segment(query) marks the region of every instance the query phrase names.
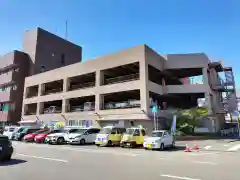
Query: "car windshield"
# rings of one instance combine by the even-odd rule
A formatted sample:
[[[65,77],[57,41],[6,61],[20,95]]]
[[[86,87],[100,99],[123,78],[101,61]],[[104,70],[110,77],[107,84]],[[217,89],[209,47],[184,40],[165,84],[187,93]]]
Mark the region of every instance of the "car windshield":
[[[162,137],[163,133],[164,132],[152,132],[152,137]]]
[[[15,128],[9,128],[9,132],[14,132]]]
[[[75,133],[82,134],[88,129],[78,129],[75,131],[70,133]]]
[[[131,135],[134,134],[135,129],[129,128],[125,130],[127,131],[123,134]]]
[[[17,132],[19,133],[23,131],[23,130],[26,128],[22,127],[20,128],[19,128]]]
[[[110,134],[112,130],[112,128],[102,128],[99,133],[100,134]]]
[[[26,133],[28,130],[28,128],[24,128],[21,132],[22,133]]]

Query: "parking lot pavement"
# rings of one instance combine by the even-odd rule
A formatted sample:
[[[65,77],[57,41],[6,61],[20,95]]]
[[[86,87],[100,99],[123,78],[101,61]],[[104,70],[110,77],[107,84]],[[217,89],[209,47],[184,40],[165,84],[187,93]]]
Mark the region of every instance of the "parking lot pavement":
[[[193,152],[187,153],[181,150],[160,152],[156,151],[147,151],[139,149],[103,148],[98,148],[94,146],[52,146],[40,144],[36,144],[14,143],[16,151],[15,151],[12,162],[1,164],[0,167],[0,172],[1,180],[20,180],[18,179],[51,180],[55,179],[62,180],[68,179],[71,180],[80,180],[78,179],[96,180],[100,178],[106,180],[118,180],[122,179],[141,180],[154,180],[158,179],[163,180],[179,179],[186,180],[225,180],[227,179],[236,180],[240,179],[237,170],[239,164],[238,159],[240,158],[240,154],[236,153],[219,153]]]

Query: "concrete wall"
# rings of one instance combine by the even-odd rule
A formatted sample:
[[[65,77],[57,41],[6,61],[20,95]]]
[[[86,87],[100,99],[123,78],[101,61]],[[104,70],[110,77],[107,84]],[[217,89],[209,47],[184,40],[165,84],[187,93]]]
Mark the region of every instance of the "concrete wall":
[[[23,51],[30,55],[30,59],[31,57],[30,75],[41,73],[42,69],[42,65],[43,66],[45,67],[45,71],[51,70],[62,67],[68,65],[80,62],[82,59],[82,49],[81,47],[53,34],[40,28],[36,28],[36,29],[28,31],[24,34],[23,43]],[[64,55],[64,64],[62,64],[62,55]]]
[[[7,85],[9,84],[16,85],[17,89],[16,90],[12,90],[12,89],[6,92],[0,92],[0,101],[3,102],[16,104],[14,109],[9,108],[8,112],[3,112],[1,113],[5,115],[0,119],[6,121],[10,121],[14,123],[20,121],[21,114],[22,104],[24,85],[24,80],[27,75],[28,70],[29,60],[28,55],[22,52],[18,51],[14,51],[9,53],[2,57],[2,61],[5,63],[1,64],[1,68],[12,66],[8,71],[1,75],[0,76],[0,83],[1,85],[5,84]],[[18,69],[14,72],[13,70],[14,68]],[[7,118],[5,119],[2,118]]]

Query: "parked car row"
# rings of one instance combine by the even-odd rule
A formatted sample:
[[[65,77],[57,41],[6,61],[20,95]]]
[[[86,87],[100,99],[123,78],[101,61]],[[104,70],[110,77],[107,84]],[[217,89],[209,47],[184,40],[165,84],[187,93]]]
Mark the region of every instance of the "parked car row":
[[[168,131],[164,130],[157,130],[152,132],[150,136],[146,135],[146,129],[142,127],[133,127],[127,128],[115,126],[106,126],[102,128],[90,127],[67,127],[63,129],[59,129],[51,130],[47,128],[23,127],[8,127],[8,131],[4,131],[4,134],[8,136],[10,139],[14,140],[27,142],[46,143],[53,145],[54,144],[66,144],[75,145],[94,144],[99,147],[106,146],[116,146],[133,148],[138,146],[143,147],[146,149],[158,149],[162,150],[166,147],[175,147],[175,140],[173,136]]]

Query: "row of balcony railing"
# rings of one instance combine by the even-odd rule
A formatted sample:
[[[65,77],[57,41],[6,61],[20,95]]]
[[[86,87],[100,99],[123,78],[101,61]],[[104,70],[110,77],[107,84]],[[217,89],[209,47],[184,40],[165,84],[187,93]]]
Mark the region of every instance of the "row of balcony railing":
[[[122,76],[121,76],[114,78],[109,78],[104,80],[104,84],[102,85],[107,85],[111,84],[120,83],[131,81],[138,80],[139,78],[139,73],[135,74],[128,75]],[[69,86],[68,91],[73,91],[73,90],[89,88],[94,87],[96,85],[95,82],[85,82],[87,83],[75,84],[77,83],[71,84],[70,82],[70,88]],[[44,91],[41,95],[46,95],[50,94],[59,93],[63,91],[63,88],[52,88],[54,89],[49,89]],[[31,88],[30,91],[26,96],[28,98],[30,98],[38,95],[38,92],[34,91],[31,91]]]
[[[112,102],[111,102],[104,104],[102,110],[119,109],[138,108],[142,107],[139,100],[128,100],[130,101]],[[86,102],[86,103],[78,105],[73,105],[69,104],[66,111],[69,112],[81,112],[94,111],[95,109],[95,103],[93,102]],[[42,114],[48,114],[61,113],[62,111],[62,107],[58,106],[51,106],[43,108]],[[36,111],[32,110],[31,111],[27,111],[26,110],[25,115],[35,115],[36,113]]]

